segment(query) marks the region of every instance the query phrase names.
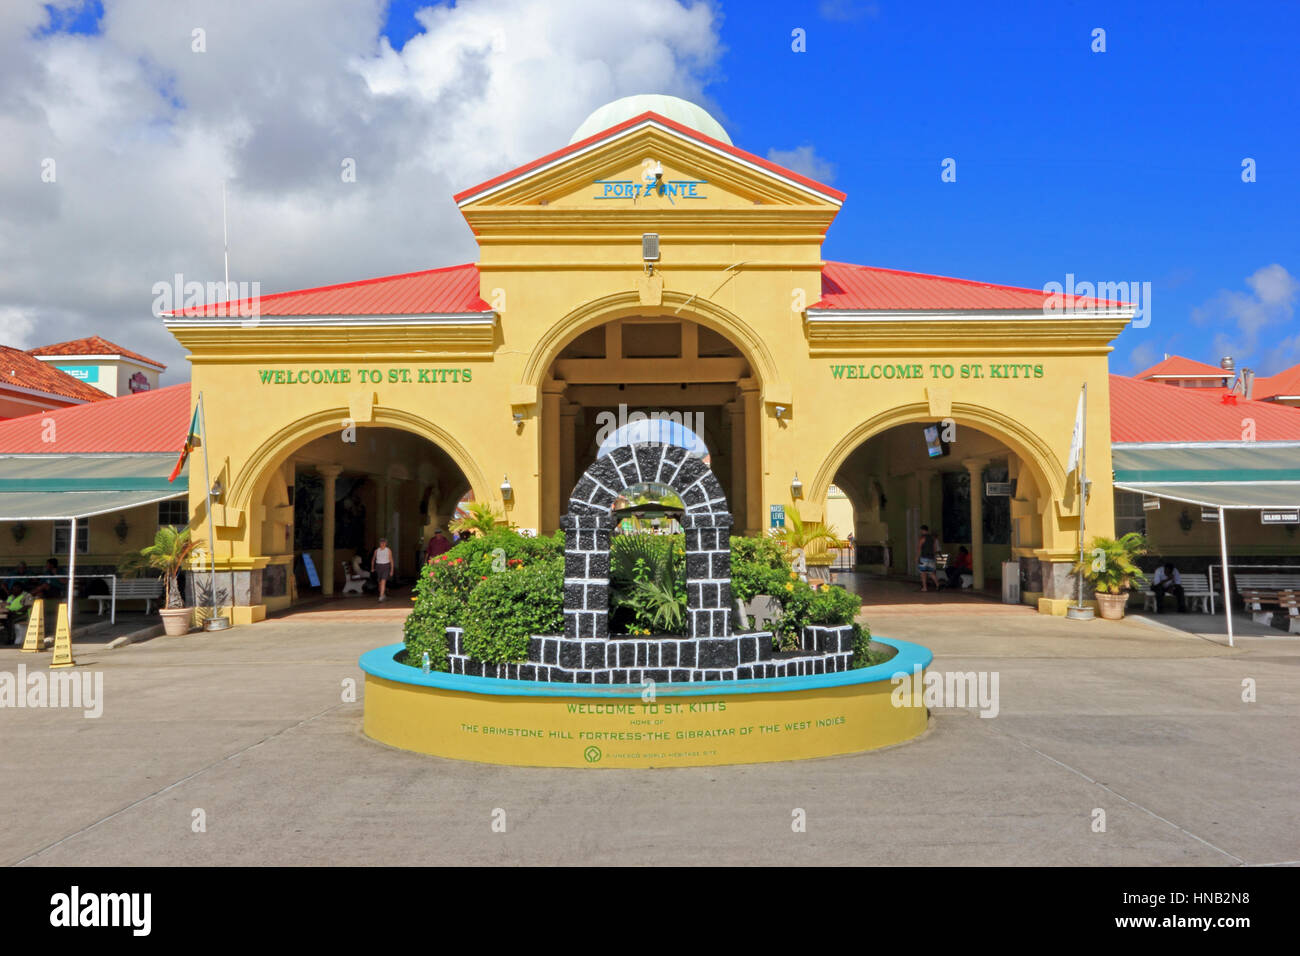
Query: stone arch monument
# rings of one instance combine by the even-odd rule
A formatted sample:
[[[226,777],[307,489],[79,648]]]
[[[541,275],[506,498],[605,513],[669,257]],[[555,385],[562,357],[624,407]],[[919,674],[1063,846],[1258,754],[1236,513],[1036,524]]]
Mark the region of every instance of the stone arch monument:
[[[730,533],[733,521],[723,489],[709,467],[681,446],[644,443],[617,447],[591,464],[575,486],[569,498],[568,511],[559,522],[565,534],[565,572],[564,595],[565,636],[569,638],[608,638],[610,540],[614,525],[612,510],[616,498],[626,489],[640,483],[654,483],[670,487],[682,500],[686,510],[682,520],[685,536],[689,636],[694,639],[730,636]]]

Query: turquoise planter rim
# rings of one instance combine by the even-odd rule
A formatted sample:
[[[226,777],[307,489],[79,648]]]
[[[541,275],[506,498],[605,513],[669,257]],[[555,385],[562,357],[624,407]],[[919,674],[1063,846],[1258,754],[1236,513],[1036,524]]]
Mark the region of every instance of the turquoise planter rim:
[[[359,666],[367,674],[401,684],[494,696],[548,697],[640,697],[645,690],[643,684],[597,684],[514,680],[455,674],[432,671],[426,676],[420,669],[396,662],[395,655],[404,649],[404,643],[399,642],[369,650],[359,657]],[[869,667],[846,671],[802,676],[721,681],[655,684],[655,696],[680,697],[779,693],[890,681],[896,676],[912,674],[929,666],[934,657],[930,649],[922,645],[872,635],[872,641],[896,648],[897,654],[888,661]]]

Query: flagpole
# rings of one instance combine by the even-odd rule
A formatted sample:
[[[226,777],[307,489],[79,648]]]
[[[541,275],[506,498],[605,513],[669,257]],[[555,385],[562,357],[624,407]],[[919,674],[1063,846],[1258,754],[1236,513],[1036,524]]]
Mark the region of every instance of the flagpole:
[[[1079,485],[1080,531],[1079,529],[1080,567],[1085,559],[1086,495],[1087,486],[1086,477],[1086,429],[1087,407],[1087,384],[1085,380],[1082,391],[1082,425],[1080,439]],[[1077,608],[1083,608],[1083,573],[1078,573],[1078,589]]]
[[[206,434],[206,411],[202,392],[200,391],[198,400],[201,434],[200,438],[203,449],[205,484],[206,506],[209,532],[210,576],[210,596],[211,618],[215,620],[216,614],[215,568],[215,543],[211,488],[208,457],[208,442]]]

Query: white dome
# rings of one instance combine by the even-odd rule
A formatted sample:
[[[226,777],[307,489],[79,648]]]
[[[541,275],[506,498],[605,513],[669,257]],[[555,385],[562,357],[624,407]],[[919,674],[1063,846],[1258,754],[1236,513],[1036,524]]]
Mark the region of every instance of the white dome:
[[[651,111],[728,145],[732,145],[729,136],[719,123],[702,107],[678,97],[660,94],[638,94],[619,99],[599,107],[587,117],[570,139],[570,145],[643,113]]]

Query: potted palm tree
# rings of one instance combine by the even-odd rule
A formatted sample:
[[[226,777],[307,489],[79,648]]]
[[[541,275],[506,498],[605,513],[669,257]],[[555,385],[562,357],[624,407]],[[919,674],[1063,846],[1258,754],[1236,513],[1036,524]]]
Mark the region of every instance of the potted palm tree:
[[[1131,532],[1119,538],[1093,537],[1088,555],[1074,565],[1074,573],[1079,573],[1093,586],[1100,614],[1103,619],[1122,620],[1132,584],[1145,582],[1146,576],[1136,563],[1136,558],[1148,552],[1147,540],[1138,532]]]
[[[159,611],[167,636],[179,636],[188,633],[191,623],[192,609],[186,607],[178,583],[177,576],[190,554],[201,542],[193,539],[189,528],[179,529],[173,526],[163,525],[158,528],[154,543],[141,550],[141,554],[151,568],[162,572],[164,583],[164,605]]]
[[[806,568],[808,564],[829,566],[831,561],[826,549],[837,540],[834,529],[819,523],[804,522],[797,508],[792,504],[786,511],[786,525],[772,530],[771,535],[780,542],[793,564],[800,565],[801,576],[805,581],[807,576]],[[813,554],[808,554],[812,545]]]

